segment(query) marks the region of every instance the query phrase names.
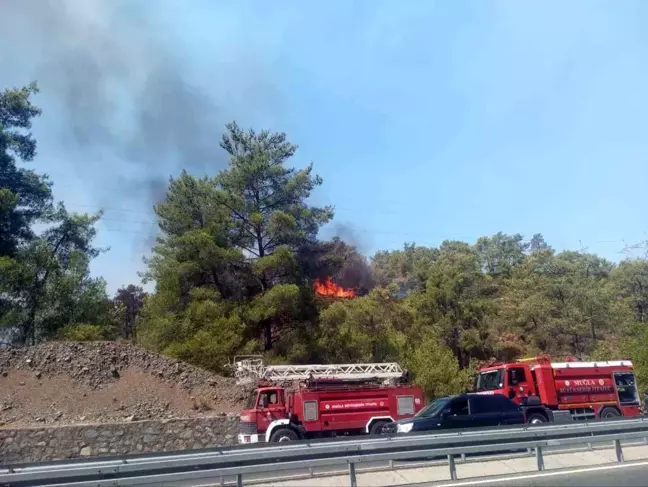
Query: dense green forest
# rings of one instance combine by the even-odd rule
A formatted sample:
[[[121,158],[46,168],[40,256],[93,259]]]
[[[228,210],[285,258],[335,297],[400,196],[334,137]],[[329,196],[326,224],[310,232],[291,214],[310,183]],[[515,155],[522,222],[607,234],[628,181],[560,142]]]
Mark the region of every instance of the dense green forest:
[[[545,352],[557,357],[634,359],[644,388],[648,382],[648,259],[627,259],[617,264],[587,252],[553,250],[540,234],[529,237],[499,233],[473,242],[445,241],[437,248],[405,244],[402,249],[380,252],[368,259],[341,239],[319,240],[318,230],[334,218],[334,208],[310,206],[311,192],[323,183],[311,165],[297,171],[289,163],[297,148],[283,133],[242,129],[235,123],[228,124],[220,144],[229,156],[229,167],[212,176],[196,176],[183,172],[170,179],[165,199],[154,207],[160,232],[142,279],[156,286],[149,296],[138,284],[123,288],[110,298],[103,279],[89,275],[89,263],[104,250],[93,245],[100,214],[76,214],[53,200],[51,179],[26,167],[36,154],[36,143],[30,132],[31,123],[41,112],[31,101],[37,85],[0,92],[0,338],[19,345],[54,339],[85,340],[127,339],[154,350],[224,373],[234,354],[260,353],[273,363],[397,361],[409,369],[430,396],[462,390],[480,360],[515,358]],[[339,297],[315,288],[316,284],[339,286],[348,297]]]

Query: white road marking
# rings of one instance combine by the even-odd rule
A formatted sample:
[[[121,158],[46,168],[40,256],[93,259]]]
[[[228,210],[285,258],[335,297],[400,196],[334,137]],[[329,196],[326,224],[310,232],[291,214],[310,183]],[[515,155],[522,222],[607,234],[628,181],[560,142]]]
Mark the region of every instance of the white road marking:
[[[648,461],[641,462],[618,464],[598,467],[584,468],[572,470],[563,470],[555,472],[541,472],[517,476],[503,477],[479,480],[468,480],[468,479],[445,484],[435,484],[435,487],[454,487],[468,485],[478,485],[489,484],[497,482],[507,482],[545,477],[550,477],[562,475],[566,475],[601,471],[644,466],[648,466]]]

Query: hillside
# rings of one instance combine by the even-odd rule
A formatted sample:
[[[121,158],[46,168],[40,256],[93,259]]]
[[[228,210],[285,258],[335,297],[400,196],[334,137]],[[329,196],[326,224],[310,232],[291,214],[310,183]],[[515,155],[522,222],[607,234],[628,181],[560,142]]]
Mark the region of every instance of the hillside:
[[[382,212],[394,210],[412,216],[411,232],[435,229],[426,246],[408,242],[398,249],[398,230],[382,251],[335,219],[335,206],[350,196],[339,192],[340,202],[322,198],[323,181],[307,154],[283,132],[245,128],[233,121],[221,129],[210,125],[210,133],[219,133],[222,152],[210,155],[220,162],[197,172],[185,165],[163,176],[155,172],[140,175],[155,184],[154,193],[140,192],[142,208],[130,208],[130,189],[115,193],[120,205],[106,211],[144,211],[150,218],[149,231],[139,233],[146,267],[139,269],[114,261],[122,277],[111,271],[112,285],[95,273],[93,261],[108,250],[98,245],[98,231],[122,219],[98,213],[78,213],[56,204],[50,176],[21,168],[41,150],[29,129],[42,110],[33,103],[39,87],[35,84],[0,91],[0,177],[2,184],[0,238],[0,339],[15,345],[63,340],[129,340],[158,353],[170,353],[197,367],[221,372],[225,362],[235,356],[261,353],[268,364],[399,362],[430,398],[461,392],[472,383],[474,369],[480,362],[505,361],[547,353],[556,359],[633,359],[642,389],[648,384],[648,241],[640,241],[642,219],[627,225],[628,243],[618,233],[602,256],[590,251],[577,233],[560,237],[555,248],[539,233],[498,233],[464,242],[431,219],[429,206],[405,204],[399,196],[386,206],[381,195],[365,208],[380,227]],[[7,377],[1,379],[0,420],[8,422],[129,418],[208,414],[238,410],[243,394],[232,382],[122,344],[52,345],[5,355]],[[482,213],[488,228],[499,227],[507,206]],[[616,233],[594,217],[591,236]],[[557,213],[555,224],[542,227],[556,236],[564,225]],[[451,200],[437,210],[445,215],[455,215],[456,205]],[[126,275],[138,279],[109,295],[108,289],[127,282]],[[524,219],[517,223],[529,232],[533,223]],[[465,233],[476,237],[480,227],[467,227]],[[579,251],[564,248],[569,242],[580,242]],[[512,197],[510,207],[527,203]],[[376,248],[373,256],[360,249]]]
[[[124,421],[189,417],[239,412],[245,401],[246,391],[237,386],[233,379],[222,377],[191,365],[150,352],[127,343],[113,342],[51,342],[33,347],[0,350],[0,426],[51,423],[65,424],[72,423]]]

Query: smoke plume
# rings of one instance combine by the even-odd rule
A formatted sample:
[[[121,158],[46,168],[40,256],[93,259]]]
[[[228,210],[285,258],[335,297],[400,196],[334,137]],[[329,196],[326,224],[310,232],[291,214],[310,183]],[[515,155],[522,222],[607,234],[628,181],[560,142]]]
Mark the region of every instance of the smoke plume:
[[[165,3],[114,0],[1,0],[0,5],[0,86],[26,84],[33,79],[38,80],[44,101],[38,100],[44,111],[43,119],[49,120],[48,131],[55,131],[62,155],[73,164],[79,178],[96,183],[97,206],[124,207],[130,203],[146,209],[164,193],[169,177],[186,168],[190,173],[213,174],[226,165],[225,153],[218,145],[225,122],[235,118],[244,124],[252,123],[244,105],[225,101],[232,89],[240,90],[239,97],[257,103],[275,95],[268,85],[251,78],[263,75],[257,60],[248,55],[229,63],[229,72],[205,81],[205,72],[212,73],[219,54],[212,49],[189,62],[178,37],[169,29],[154,28],[151,23],[151,10]],[[221,95],[206,91],[206,86],[215,91],[222,89]],[[25,79],[15,79],[17,71],[24,75]]]
[[[337,237],[348,244],[354,247],[360,252],[365,252],[370,247],[370,243],[366,234],[363,234],[355,228],[353,224],[349,222],[342,222],[334,221],[331,226],[330,230],[329,230],[333,237]]]

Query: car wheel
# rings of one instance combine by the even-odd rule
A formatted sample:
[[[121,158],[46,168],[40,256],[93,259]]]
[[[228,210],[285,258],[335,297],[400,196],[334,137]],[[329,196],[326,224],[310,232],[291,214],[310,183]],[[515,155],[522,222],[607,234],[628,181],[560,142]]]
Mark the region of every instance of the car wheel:
[[[369,431],[370,436],[371,435],[378,435],[382,433],[383,427],[389,423],[388,421],[376,421],[371,427]]]
[[[284,442],[295,441],[299,439],[298,435],[293,429],[287,428],[281,428],[274,432],[273,432],[270,438],[270,442]]]
[[[619,417],[621,416],[621,414],[616,407],[605,407],[600,411],[599,416],[602,419],[609,419]]]
[[[546,423],[548,422],[547,418],[543,415],[539,413],[533,413],[528,417],[527,422],[529,424],[541,424]]]

